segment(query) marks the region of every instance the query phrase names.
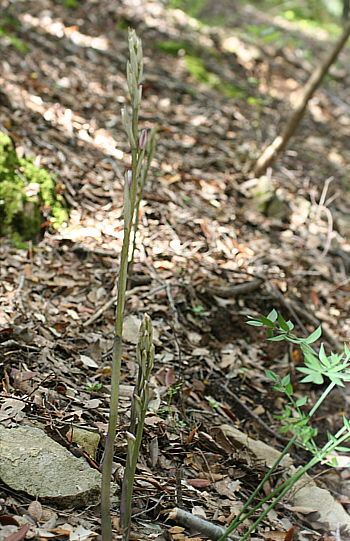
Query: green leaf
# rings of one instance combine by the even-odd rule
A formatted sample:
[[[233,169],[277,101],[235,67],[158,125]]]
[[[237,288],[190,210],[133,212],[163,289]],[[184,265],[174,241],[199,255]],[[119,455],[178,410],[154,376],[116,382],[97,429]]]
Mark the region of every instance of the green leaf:
[[[287,405],[284,411],[284,413],[287,418],[291,417],[292,412],[290,408]]]
[[[324,380],[324,379],[321,374],[315,373],[310,374],[301,380],[302,383],[307,383],[322,384]]]
[[[349,452],[349,448],[348,447],[338,446],[334,449],[339,452],[339,451],[342,452]]]
[[[316,371],[312,368],[304,367],[296,367],[297,370],[303,373],[308,374],[312,374]]]
[[[281,381],[281,385],[285,387],[290,383],[290,374],[287,374]]]
[[[345,387],[344,383],[339,379],[340,378],[327,373],[324,375],[328,376],[331,381],[336,385],[341,387]]]
[[[294,326],[294,324],[289,320],[286,322],[289,328],[289,331],[293,330]]]
[[[308,344],[306,344],[302,339],[300,342],[300,346],[303,352],[306,353],[310,353],[314,355],[317,355],[317,352]]]
[[[331,364],[326,354],[324,349],[324,345],[322,343],[319,352],[319,358],[322,363],[327,367],[330,367]]]
[[[273,330],[270,328],[267,329],[267,334],[268,338],[271,338],[269,339],[273,338],[274,334],[273,336]]]
[[[298,400],[297,399],[296,405],[298,408],[304,406],[307,401],[307,397],[305,396],[303,397]]]
[[[263,323],[261,321],[251,320],[253,321],[248,321],[247,324],[253,326],[259,327],[263,326]]]
[[[275,31],[275,32],[264,37],[263,38],[263,42],[266,43],[271,42],[269,41],[276,40],[281,34],[281,32],[279,31]]]
[[[271,338],[269,338],[269,341],[282,341],[286,339],[286,336],[284,335],[279,335]]]
[[[328,440],[328,441],[334,443],[332,444],[336,444],[337,442],[337,440],[334,435],[329,432],[327,432]]]
[[[289,331],[289,327],[284,319],[281,314],[278,314],[278,322],[282,330],[287,331]]]
[[[305,339],[304,340],[305,343],[310,344],[315,342],[320,337],[322,333],[322,329],[320,325],[310,336]]]
[[[275,322],[278,317],[278,314],[276,310],[274,308],[269,314],[267,317],[271,322]]]
[[[288,383],[287,387],[286,385],[286,392],[288,396],[292,396],[293,392],[293,387],[291,383]]]
[[[322,368],[320,364],[319,359],[312,354],[308,353],[305,353],[304,355],[305,359],[305,363],[308,367],[312,367],[314,369],[318,371],[322,371]]]
[[[263,324],[271,328],[276,328],[276,325],[270,319],[263,316],[260,316],[260,318]]]
[[[277,375],[272,371],[266,369],[265,372],[266,377],[271,380],[274,381],[279,382],[279,376]]]
[[[285,433],[289,431],[293,431],[293,427],[289,425],[287,426],[283,426],[285,427],[280,428],[278,432],[282,434]]]

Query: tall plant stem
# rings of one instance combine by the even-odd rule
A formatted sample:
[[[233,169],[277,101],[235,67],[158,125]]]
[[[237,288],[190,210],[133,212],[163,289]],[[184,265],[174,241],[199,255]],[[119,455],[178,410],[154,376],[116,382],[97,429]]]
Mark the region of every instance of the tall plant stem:
[[[127,471],[125,475],[127,480],[126,489],[125,501],[124,503],[126,512],[123,518],[123,541],[128,541],[130,536],[131,514],[131,506],[133,491],[133,483],[130,481],[134,479],[136,470],[137,463],[139,456],[139,451],[141,443],[146,411],[145,408],[138,424],[136,436],[133,448],[132,453],[128,454],[127,461],[128,459],[128,466]]]
[[[127,268],[128,252],[130,236],[130,223],[129,227],[125,227],[121,258],[119,279],[118,284],[118,299],[116,313],[116,321],[115,338],[113,350],[110,413],[109,417],[108,432],[106,440],[102,471],[101,500],[101,528],[103,541],[112,541],[112,531],[110,509],[110,483],[113,459],[118,410],[119,390],[119,384],[121,367],[122,349],[122,333],[126,286],[127,278]]]
[[[128,272],[129,278],[131,278],[133,270],[134,258],[136,247],[136,236],[138,229],[140,204],[142,199],[144,187],[150,166],[154,155],[155,149],[155,139],[157,131],[157,124],[151,129],[150,137],[148,145],[147,158],[147,162],[145,166],[142,171],[140,182],[139,190],[139,194],[137,199],[133,229],[134,233],[133,238],[133,243]]]
[[[110,510],[110,483],[112,467],[118,410],[120,370],[121,371],[123,320],[125,304],[125,295],[127,283],[128,269],[128,257],[131,228],[133,213],[124,227],[124,236],[121,256],[120,269],[118,284],[118,298],[116,312],[116,317],[115,338],[113,352],[110,413],[102,471],[101,500],[101,525],[103,541],[112,541],[112,534]],[[137,156],[137,149],[132,149],[132,178],[130,194],[130,207],[134,210],[136,195],[136,175],[135,175]]]
[[[112,370],[110,411],[104,458],[102,468],[101,506],[102,541],[112,541],[112,529],[110,509],[110,486],[118,412],[119,388],[122,354],[122,342],[123,320],[125,305],[125,295],[127,286],[129,251],[130,238],[135,210],[135,205],[138,188],[137,181],[141,170],[144,153],[144,143],[146,131],[140,145],[138,139],[138,120],[142,90],[141,82],[143,69],[142,45],[134,30],[129,29],[129,42],[130,60],[127,64],[127,82],[131,100],[132,117],[131,120],[127,108],[122,109],[122,117],[131,148],[131,169],[126,172],[124,188],[124,235],[120,261],[118,284],[118,296],[116,312],[115,335]]]

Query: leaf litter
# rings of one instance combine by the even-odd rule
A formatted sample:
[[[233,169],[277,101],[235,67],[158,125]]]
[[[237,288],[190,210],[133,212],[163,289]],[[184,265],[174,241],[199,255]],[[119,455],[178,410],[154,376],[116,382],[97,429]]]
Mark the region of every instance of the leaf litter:
[[[133,525],[136,538],[188,539],[187,530],[166,521],[170,510],[181,502],[183,508],[226,526],[259,482],[267,467],[242,443],[237,443],[223,427],[228,425],[276,450],[281,449],[277,434],[279,426],[273,415],[282,409],[283,399],[272,392],[264,372],[267,367],[282,375],[293,372],[295,386],[303,392],[293,370],[299,353],[279,343],[267,343],[261,330],[246,326],[245,316],[278,309],[309,333],[322,323],[326,348],[349,340],[349,197],[344,181],[349,165],[348,60],[344,52],[339,59],[346,72],[339,75],[337,94],[330,83],[317,93],[290,148],[266,175],[271,197],[263,212],[253,195],[257,183],[249,174],[265,139],[272,139],[287,113],[285,105],[301,89],[310,68],[289,42],[279,50],[272,43],[251,48],[240,29],[246,24],[265,22],[270,16],[248,7],[239,10],[235,28],[200,28],[181,10],[166,9],[157,1],[142,6],[122,1],[83,4],[73,12],[54,2],[24,2],[15,13],[21,25],[11,30],[30,47],[25,56],[6,42],[0,56],[4,69],[0,82],[11,107],[0,105],[0,122],[12,137],[18,153],[35,158],[36,162],[56,175],[72,210],[69,225],[57,232],[49,229],[37,245],[24,250],[3,242],[1,252],[0,370],[2,380],[0,422],[6,426],[39,423],[69,449],[68,427],[98,430],[101,440],[96,457],[86,456],[99,467],[107,428],[117,275],[123,233],[122,180],[130,155],[119,112],[126,99],[125,65],[127,58],[126,33],[115,24],[118,19],[138,28],[147,59],[142,110],[142,127],[149,128],[159,122],[159,135],[151,179],[141,207],[134,283],[127,296],[127,335],[124,346],[119,431],[115,447],[115,475],[117,482],[124,462],[130,403],[135,375],[135,325],[146,311],[152,316],[156,339],[156,369],[152,379],[153,393],[135,484]],[[18,517],[16,508],[42,522],[35,536],[92,539],[99,531],[99,508],[53,513],[46,504],[39,520],[37,513],[40,503],[3,488],[0,502],[7,515]],[[311,510],[286,503],[267,516],[256,536],[287,539],[291,527],[298,527],[299,538],[340,537],[309,517]],[[241,91],[233,100],[205,81],[198,82],[186,64],[186,56],[167,54],[156,45],[164,40],[164,34],[195,48],[208,71],[214,71],[223,82],[235,81]],[[322,407],[323,432],[336,430],[338,419],[350,409],[347,389]],[[347,468],[338,473],[323,473],[318,480],[339,494],[340,501],[349,499]],[[306,34],[297,37],[320,58],[326,42]],[[230,52],[228,38],[231,33],[244,46]],[[260,277],[256,290],[234,290]],[[252,102],[263,93],[267,101],[259,108]],[[290,27],[285,30],[295,37],[296,30]],[[328,207],[334,219],[330,228]],[[213,61],[212,50],[222,61]],[[234,400],[225,387],[241,400]]]

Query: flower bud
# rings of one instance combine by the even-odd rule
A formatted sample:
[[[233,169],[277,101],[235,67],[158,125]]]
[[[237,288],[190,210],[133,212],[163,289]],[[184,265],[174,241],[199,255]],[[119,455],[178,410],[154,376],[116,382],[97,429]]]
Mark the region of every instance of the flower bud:
[[[129,169],[127,172],[127,180],[129,187],[130,188],[131,188],[132,180],[132,170]]]
[[[121,112],[124,125],[125,129],[127,133],[130,144],[132,148],[135,148],[136,144],[135,143],[135,139],[132,130],[132,123],[128,112],[126,108],[123,108]]]
[[[147,138],[147,130],[145,129],[143,129],[140,136],[139,141],[139,148],[142,150],[144,150],[146,144]]]

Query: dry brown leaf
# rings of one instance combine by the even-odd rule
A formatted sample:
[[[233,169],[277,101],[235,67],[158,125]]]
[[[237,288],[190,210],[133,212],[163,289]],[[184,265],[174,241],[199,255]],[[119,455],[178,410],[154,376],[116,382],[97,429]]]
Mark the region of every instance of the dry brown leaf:
[[[33,501],[28,507],[28,511],[30,515],[34,517],[37,521],[41,520],[43,512],[42,506],[39,501]]]
[[[211,485],[211,481],[207,479],[187,479],[187,482],[192,486],[196,488],[205,488]]]

